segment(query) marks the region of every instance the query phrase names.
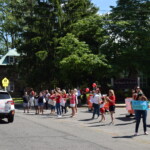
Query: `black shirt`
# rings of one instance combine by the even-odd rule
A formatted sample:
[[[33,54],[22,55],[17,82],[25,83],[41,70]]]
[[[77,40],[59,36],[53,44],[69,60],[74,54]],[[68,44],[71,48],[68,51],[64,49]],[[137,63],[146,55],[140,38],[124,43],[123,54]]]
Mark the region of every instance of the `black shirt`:
[[[30,96],[27,95],[23,96],[23,101],[24,103],[28,103],[29,101],[29,97]]]

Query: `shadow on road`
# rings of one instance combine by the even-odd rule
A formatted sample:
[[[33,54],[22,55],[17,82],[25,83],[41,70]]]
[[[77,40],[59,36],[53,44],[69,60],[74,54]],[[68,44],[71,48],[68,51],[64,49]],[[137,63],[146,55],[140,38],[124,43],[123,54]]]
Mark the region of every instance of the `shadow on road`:
[[[92,112],[85,110],[87,111],[81,111],[79,112],[86,113],[92,113]]]
[[[132,135],[127,135],[129,136],[115,136],[111,138],[129,138],[127,139],[131,138],[134,138],[136,136]],[[139,136],[139,135],[138,134],[138,136]]]
[[[115,126],[122,126],[132,124],[136,122],[131,122],[129,123],[125,123],[119,124],[115,124]]]
[[[94,119],[91,118],[89,119],[82,119],[77,121],[90,121]]]
[[[116,117],[116,119],[123,121],[129,121],[136,120],[134,118],[122,117]]]
[[[0,120],[0,124],[8,124],[8,122],[4,120]]]
[[[99,121],[95,121],[97,122],[92,122],[86,124],[92,124],[99,123]]]
[[[146,126],[150,128],[150,125],[148,125]]]
[[[96,127],[105,126],[109,124],[100,124],[96,125],[88,126],[89,127]]]

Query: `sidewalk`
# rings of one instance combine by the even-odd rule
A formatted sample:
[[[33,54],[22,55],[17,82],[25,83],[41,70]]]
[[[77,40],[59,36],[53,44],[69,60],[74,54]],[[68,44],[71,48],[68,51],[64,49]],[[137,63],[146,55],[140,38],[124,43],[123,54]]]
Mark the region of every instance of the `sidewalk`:
[[[126,104],[116,104],[116,107],[119,108],[125,108],[126,106]],[[82,105],[78,107],[88,107],[88,105],[86,104],[82,104]]]

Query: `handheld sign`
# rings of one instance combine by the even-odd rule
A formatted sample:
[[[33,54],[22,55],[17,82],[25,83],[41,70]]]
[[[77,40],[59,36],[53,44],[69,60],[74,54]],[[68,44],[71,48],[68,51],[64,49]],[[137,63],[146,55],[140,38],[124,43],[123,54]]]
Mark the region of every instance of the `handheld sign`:
[[[132,106],[133,110],[149,110],[149,101],[141,101],[137,100],[139,101],[133,100],[132,102]]]

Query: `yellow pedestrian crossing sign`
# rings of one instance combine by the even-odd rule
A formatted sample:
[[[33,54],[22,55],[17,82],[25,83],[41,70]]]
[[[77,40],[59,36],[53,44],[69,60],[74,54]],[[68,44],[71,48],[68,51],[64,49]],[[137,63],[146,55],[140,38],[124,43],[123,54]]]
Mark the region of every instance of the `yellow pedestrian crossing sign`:
[[[3,87],[8,87],[9,83],[9,80],[5,77],[2,81],[2,83]]]

